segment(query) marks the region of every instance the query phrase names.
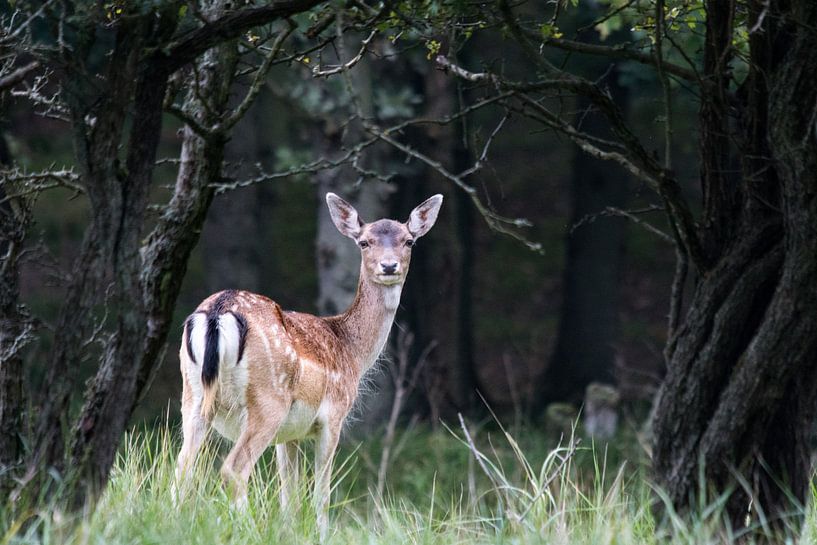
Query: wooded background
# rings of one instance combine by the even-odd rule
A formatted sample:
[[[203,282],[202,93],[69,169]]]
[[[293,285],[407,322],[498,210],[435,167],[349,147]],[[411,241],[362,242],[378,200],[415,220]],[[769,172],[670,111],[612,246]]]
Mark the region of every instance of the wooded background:
[[[11,437],[38,437],[6,448],[6,462],[24,458],[29,480],[41,463],[73,466],[60,434],[75,413],[78,437],[69,441],[76,462],[105,442],[107,468],[124,427],[177,418],[181,385],[177,355],[183,319],[208,294],[228,287],[257,291],[292,309],[330,315],[342,311],[354,296],[359,260],[357,248],[334,230],[323,203],[332,190],[353,203],[366,221],[387,217],[404,220],[413,206],[434,192],[446,195],[438,225],[417,245],[383,370],[373,376],[349,432],[363,435],[379,430],[389,416],[395,384],[391,371],[403,358],[414,380],[401,423],[486,417],[488,406],[502,418],[544,427],[548,406],[557,402],[581,406],[590,383],[612,384],[620,395],[621,423],[649,437],[649,414],[656,414],[656,474],[678,503],[692,490],[699,452],[761,474],[762,459],[788,440],[807,450],[813,404],[814,320],[807,309],[815,291],[802,279],[813,278],[814,160],[799,155],[814,146],[814,92],[803,85],[814,69],[815,9],[809,2],[581,1],[509,4],[420,3],[210,2],[4,2],[2,141],[5,270],[4,339],[19,339],[4,355],[5,386],[3,409]],[[799,454],[777,465],[799,491],[807,471]],[[109,404],[124,399],[129,408],[102,427]],[[753,377],[768,376],[766,385],[748,384],[742,372],[763,359]],[[711,472],[713,483],[728,482],[727,463]],[[796,339],[762,342],[789,327]],[[89,469],[91,481],[104,483],[107,470]],[[779,319],[790,304],[797,326]],[[759,485],[771,502],[781,496]]]

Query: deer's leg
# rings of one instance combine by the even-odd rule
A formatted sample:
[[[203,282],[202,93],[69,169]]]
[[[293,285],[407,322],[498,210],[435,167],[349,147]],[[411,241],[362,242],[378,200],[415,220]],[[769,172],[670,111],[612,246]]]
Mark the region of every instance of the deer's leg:
[[[196,400],[186,377],[184,377],[182,398],[183,444],[178,457],[175,476],[177,490],[182,496],[186,491],[189,475],[193,468],[199,450],[206,435],[207,423],[200,413],[201,398]]]
[[[336,422],[327,422],[322,425],[316,444],[315,463],[315,483],[313,500],[317,516],[317,523],[321,542],[325,542],[328,524],[328,508],[331,491],[331,483],[332,465],[340,434],[342,419]]]
[[[221,474],[226,486],[232,491],[235,503],[242,506],[246,503],[247,493],[247,484],[253,468],[256,462],[273,440],[286,414],[285,403],[270,402],[261,415],[250,410],[244,429],[226,459],[221,470]]]
[[[281,511],[284,511],[288,509],[293,499],[297,497],[297,493],[299,482],[298,445],[293,441],[288,443],[276,445],[276,455],[277,467],[279,478]]]

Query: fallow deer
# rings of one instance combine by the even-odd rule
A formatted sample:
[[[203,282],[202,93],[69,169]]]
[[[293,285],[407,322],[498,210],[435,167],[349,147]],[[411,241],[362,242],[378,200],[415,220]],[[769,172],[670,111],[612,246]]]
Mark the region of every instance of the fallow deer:
[[[321,538],[325,537],[332,463],[342,426],[356,398],[361,377],[374,364],[386,343],[397,309],[415,241],[432,229],[442,203],[442,195],[435,195],[416,207],[405,224],[387,218],[365,224],[351,205],[331,192],[325,196],[332,220],[341,233],[357,242],[362,258],[356,298],[345,313],[327,318],[283,309],[268,297],[244,291],[229,290],[216,293],[204,300],[185,322],[180,359],[183,380],[182,409],[184,439],[177,466],[177,481],[187,477],[209,426],[234,443],[221,468],[222,477],[240,504],[246,501],[248,479],[256,462],[269,445],[275,444],[283,508],[288,502],[288,488],[297,481],[296,442],[309,437],[316,438],[314,501]]]

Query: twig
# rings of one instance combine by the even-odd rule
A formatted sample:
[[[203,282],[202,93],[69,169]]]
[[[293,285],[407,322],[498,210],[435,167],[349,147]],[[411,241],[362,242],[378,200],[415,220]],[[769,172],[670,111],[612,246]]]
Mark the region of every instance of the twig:
[[[357,54],[347,62],[338,65],[326,70],[322,70],[317,66],[313,67],[312,73],[314,77],[328,77],[340,73],[353,67],[363,58],[368,46],[378,31],[374,30],[361,42],[361,46]]]
[[[28,64],[19,68],[7,75],[0,78],[0,93],[10,88],[24,80],[31,72],[37,69],[40,65],[39,61],[33,61]]]
[[[291,20],[287,19],[288,27],[279,34],[266,54],[261,65],[257,70],[252,83],[247,93],[238,107],[217,126],[215,130],[227,130],[232,127],[243,117],[254,101],[260,90],[273,61],[280,51],[284,42],[292,33],[298,27]]]
[[[518,82],[510,81],[490,72],[475,73],[453,64],[449,59],[438,55],[437,64],[465,80],[476,82],[491,82],[496,88],[516,91],[515,96],[543,112],[556,122],[553,126],[563,128],[566,135],[572,139],[585,151],[599,158],[614,160],[647,182],[653,190],[661,196],[667,213],[677,226],[675,232],[679,244],[683,246],[687,254],[699,270],[708,270],[712,264],[701,243],[691,209],[672,173],[662,166],[644,147],[639,139],[627,125],[619,108],[608,95],[591,82],[571,74],[563,73],[556,77],[529,82]],[[527,92],[545,90],[564,90],[589,98],[592,104],[606,117],[612,131],[625,147],[626,154],[602,150],[579,137],[572,125],[564,122],[530,97]]]
[[[391,454],[394,443],[397,423],[406,399],[410,396],[416,387],[420,372],[427,361],[430,353],[436,345],[436,341],[431,342],[423,351],[418,358],[411,376],[408,378],[409,356],[410,350],[414,340],[414,334],[401,330],[397,342],[398,350],[398,366],[396,370],[392,369],[392,375],[395,391],[389,419],[386,427],[377,478],[377,497],[382,497],[385,486],[386,475],[392,458]]]
[[[22,197],[39,193],[46,190],[58,187],[64,187],[73,190],[76,194],[86,192],[81,184],[79,175],[75,173],[73,169],[64,169],[58,170],[47,170],[32,172],[26,172],[19,169],[5,170],[0,171],[0,186],[16,187],[14,192],[7,191],[4,197],[0,200],[0,204]]]
[[[652,233],[655,234],[670,244],[677,245],[673,237],[649,223],[639,218],[636,214],[655,211],[663,211],[663,207],[651,207],[644,209],[630,211],[608,206],[604,210],[594,214],[589,214],[572,226],[570,232],[572,233],[583,225],[594,222],[598,217],[611,216],[615,216],[624,217],[643,227]]]
[[[483,460],[484,456],[477,448],[465,423],[462,414],[458,412],[458,417],[461,428],[463,431],[467,444],[478,464],[484,473],[492,483],[495,488],[499,489],[501,484],[496,481],[494,474],[488,469]]]
[[[466,183],[462,174],[454,174],[444,167],[442,163],[415,149],[408,145],[401,142],[384,131],[364,115],[355,89],[350,76],[349,68],[344,68],[341,72],[343,76],[351,102],[365,130],[379,139],[391,145],[408,156],[417,159],[433,169],[467,194],[477,210],[483,217],[490,228],[518,240],[537,253],[542,253],[542,245],[529,239],[507,226],[524,227],[530,226],[530,222],[522,218],[507,218],[497,214],[491,210],[483,203],[474,187]],[[338,46],[341,60],[345,57],[343,35],[338,35]],[[338,18],[338,28],[342,24],[340,16]]]

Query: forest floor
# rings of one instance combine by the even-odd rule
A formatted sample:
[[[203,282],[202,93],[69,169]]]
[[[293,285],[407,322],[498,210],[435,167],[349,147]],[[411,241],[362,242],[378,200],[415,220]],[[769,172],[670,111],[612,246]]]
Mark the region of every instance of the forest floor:
[[[377,485],[383,445],[377,440],[347,441],[336,461],[328,544],[551,544],[590,545],[747,543],[748,532],[763,533],[763,521],[749,519],[746,528],[730,529],[721,510],[725,497],[708,498],[701,494],[696,514],[682,518],[666,508],[660,493],[647,481],[646,456],[638,447],[633,435],[618,438],[608,446],[565,438],[560,444],[532,427],[519,427],[506,432],[494,424],[462,430],[417,428],[397,435],[380,493]],[[31,510],[24,521],[0,516],[0,543],[77,544],[283,544],[318,543],[314,512],[309,506],[309,476],[304,480],[293,508],[281,511],[271,452],[261,460],[251,481],[249,502],[245,510],[233,507],[220,482],[217,469],[227,447],[211,440],[196,469],[195,483],[182,502],[175,501],[173,472],[180,431],[174,426],[158,426],[152,429],[135,431],[128,436],[118,458],[107,490],[93,514],[72,520],[54,509]],[[773,536],[773,542],[814,543],[817,536],[817,511],[808,506],[800,539],[793,533]],[[309,451],[302,466],[309,475]],[[802,508],[790,523],[804,518]]]

